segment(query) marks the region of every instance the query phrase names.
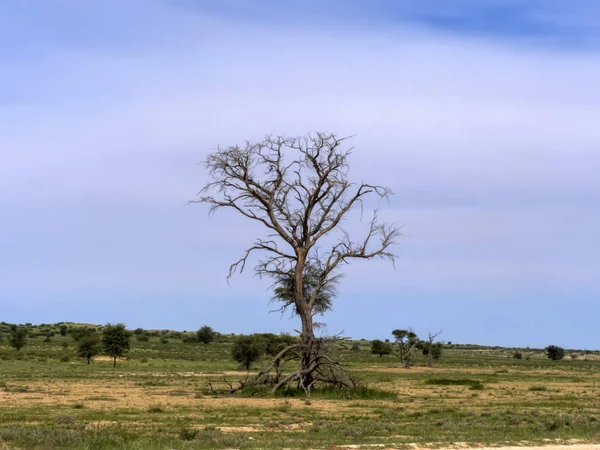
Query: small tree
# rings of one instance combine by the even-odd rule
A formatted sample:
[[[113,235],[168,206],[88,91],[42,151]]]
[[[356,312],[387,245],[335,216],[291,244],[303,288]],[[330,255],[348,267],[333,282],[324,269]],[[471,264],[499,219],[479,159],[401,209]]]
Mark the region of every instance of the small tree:
[[[79,357],[86,358],[88,366],[90,363],[92,358],[100,353],[101,348],[99,335],[96,333],[91,333],[81,338],[78,342],[77,349]]]
[[[233,359],[242,365],[247,370],[249,370],[252,364],[260,359],[264,352],[264,341],[256,336],[241,336],[236,339],[232,348],[232,355]]]
[[[135,335],[139,335],[143,334],[144,330],[143,328],[139,328],[139,327],[135,329],[134,332]]]
[[[27,337],[28,333],[26,328],[14,325],[11,326],[9,341],[9,345],[13,348],[19,351],[26,345],[27,341]]]
[[[412,351],[418,342],[418,338],[416,334],[411,330],[400,330],[396,329],[392,333],[398,346],[399,354],[401,362],[403,368],[409,368],[411,364]]]
[[[523,358],[523,354],[522,353],[517,351],[513,355],[514,359],[521,360]]]
[[[371,353],[373,354],[377,354],[381,357],[384,355],[388,355],[392,353],[392,349],[391,345],[387,342],[383,342],[377,339],[372,341]]]
[[[432,359],[437,361],[441,358],[443,350],[443,345],[441,342],[437,342],[432,345],[430,352]]]
[[[96,329],[95,328],[85,327],[75,327],[70,330],[71,337],[77,342],[81,340],[82,338],[92,334],[96,333]]]
[[[418,340],[416,347],[421,350],[423,355],[427,358],[427,366],[432,368],[432,363],[433,359],[438,360],[441,356],[443,345],[439,342],[434,342],[436,337],[441,333],[441,331],[435,334],[429,333],[427,340]]]
[[[102,348],[107,355],[113,358],[113,367],[116,367],[117,357],[121,357],[124,353],[128,351],[130,347],[130,341],[131,333],[126,329],[124,324],[120,324],[112,325],[108,323],[103,330],[102,341]]]
[[[216,336],[216,332],[209,326],[204,325],[196,333],[198,341],[205,344],[208,344],[214,341]]]
[[[554,361],[560,360],[564,358],[565,354],[565,353],[564,349],[558,346],[552,345],[549,346],[544,349],[546,353],[548,358]]]
[[[67,336],[68,330],[68,329],[67,325],[63,324],[62,323],[59,327],[60,335],[63,336]]]

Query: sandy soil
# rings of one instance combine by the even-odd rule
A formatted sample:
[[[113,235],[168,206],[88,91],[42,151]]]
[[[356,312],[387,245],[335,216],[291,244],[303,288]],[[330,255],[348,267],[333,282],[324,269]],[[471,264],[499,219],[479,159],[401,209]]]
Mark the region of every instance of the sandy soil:
[[[439,448],[441,447],[433,447],[437,450],[471,450],[475,449],[480,450],[600,450],[600,444],[574,444],[567,442],[561,445],[552,444],[541,446],[529,446],[525,442],[523,446],[499,446],[489,447],[477,446],[469,447],[464,444],[458,443],[455,446]],[[362,445],[357,445],[331,446],[326,450],[339,450],[362,449],[370,449],[397,450],[397,448],[384,445],[385,444],[364,444]],[[427,450],[432,447],[420,446],[416,444],[408,444],[416,450]]]

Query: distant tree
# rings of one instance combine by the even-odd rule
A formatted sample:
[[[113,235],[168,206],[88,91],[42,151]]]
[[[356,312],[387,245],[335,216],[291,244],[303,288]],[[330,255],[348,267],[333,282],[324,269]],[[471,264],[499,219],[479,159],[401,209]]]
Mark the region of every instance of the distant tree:
[[[417,349],[421,350],[423,355],[427,358],[427,366],[432,368],[432,361],[440,359],[442,352],[443,345],[439,342],[435,343],[435,338],[441,334],[441,331],[435,334],[429,333],[427,340],[418,340],[415,346]]]
[[[412,351],[418,342],[418,336],[411,330],[401,330],[396,329],[392,333],[398,346],[398,349],[402,367],[405,368],[409,368],[411,364]]]
[[[27,341],[28,332],[26,328],[22,326],[12,325],[10,330],[9,341],[9,345],[13,348],[19,351],[26,345]]]
[[[134,330],[134,334],[136,335],[140,335],[143,334],[144,330],[143,328],[137,328]]]
[[[352,344],[351,351],[355,352],[359,352],[360,350],[360,344],[355,342],[355,343]]]
[[[563,359],[565,355],[565,353],[564,349],[558,346],[552,345],[549,346],[544,349],[546,353],[548,358],[554,361]]]
[[[119,324],[113,325],[109,323],[104,328],[102,338],[102,346],[104,353],[113,358],[113,367],[116,367],[117,357],[120,357],[129,350],[131,333],[126,329],[124,324]]]
[[[163,344],[167,344],[169,341],[169,339],[165,336],[161,336],[160,338],[160,342]]]
[[[63,336],[67,336],[68,330],[68,326],[64,324],[61,324],[59,327],[60,335]]]
[[[140,342],[148,342],[150,338],[149,337],[148,335],[144,334],[137,334],[136,336],[136,340]]]
[[[79,357],[86,358],[88,366],[90,363],[92,358],[100,353],[101,349],[101,343],[99,335],[96,333],[91,333],[79,339],[77,346],[77,350]]]
[[[437,342],[432,345],[430,352],[432,359],[437,361],[441,358],[443,350],[443,345],[441,342]]]
[[[384,355],[388,355],[392,353],[392,348],[390,344],[390,343],[381,341],[376,339],[371,342],[372,347],[371,348],[371,353],[373,354],[377,354],[381,357]]]
[[[285,362],[298,357],[297,352],[292,352],[288,351],[291,346],[297,345],[298,339],[288,334],[283,333],[279,335],[277,335],[270,333],[266,333],[262,334],[256,334],[252,336],[261,341],[264,348],[264,354],[274,357],[274,368],[278,372],[281,362]],[[285,350],[285,356],[280,359],[275,358],[278,355]]]
[[[517,351],[517,352],[514,353],[513,356],[514,359],[521,360],[523,358],[523,354],[522,353]]]
[[[96,333],[96,329],[95,328],[85,327],[75,327],[70,330],[70,334],[73,339],[77,342],[82,339],[82,338],[92,334]]]
[[[256,336],[239,336],[234,342],[232,349],[232,355],[233,359],[242,365],[247,370],[249,370],[252,364],[260,359],[260,358],[264,353],[264,341]]]
[[[214,341],[216,336],[216,332],[209,326],[204,325],[196,333],[197,339],[200,343],[208,344]]]

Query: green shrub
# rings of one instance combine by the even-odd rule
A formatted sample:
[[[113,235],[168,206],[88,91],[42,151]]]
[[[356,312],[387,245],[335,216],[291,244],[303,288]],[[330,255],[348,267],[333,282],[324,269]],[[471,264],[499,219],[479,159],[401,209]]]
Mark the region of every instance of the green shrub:
[[[199,430],[194,428],[184,428],[180,431],[179,435],[182,440],[186,441],[190,441],[194,440],[197,436],[199,432]]]
[[[554,361],[561,360],[565,357],[565,353],[564,349],[558,346],[552,345],[549,346],[544,349],[548,358]]]
[[[472,390],[482,390],[484,387],[483,383],[477,380],[469,379],[429,379],[425,381],[425,384],[434,385],[450,386],[455,385],[459,385],[468,386]]]

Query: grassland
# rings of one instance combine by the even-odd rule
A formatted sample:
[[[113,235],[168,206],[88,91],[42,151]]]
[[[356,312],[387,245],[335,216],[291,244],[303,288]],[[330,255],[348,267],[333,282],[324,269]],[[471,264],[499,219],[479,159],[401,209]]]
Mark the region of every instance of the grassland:
[[[156,336],[146,342],[132,341],[132,351],[113,369],[108,359],[98,358],[89,366],[76,357],[72,338],[57,335],[47,342],[42,336],[31,340],[20,353],[0,344],[0,449],[91,449],[342,448],[346,445],[386,444],[388,448],[402,448],[414,443],[432,447],[456,444],[544,443],[548,440],[598,442],[600,438],[600,365],[593,354],[555,362],[547,360],[539,351],[521,350],[525,359],[514,360],[512,350],[457,346],[445,348],[443,357],[434,368],[421,367],[419,358],[411,369],[399,369],[397,357],[370,355],[368,342],[361,342],[360,351],[343,353],[348,366],[371,388],[376,390],[348,397],[318,392],[309,399],[302,396],[276,397],[260,392],[236,395],[211,395],[206,382],[216,386],[246,376],[229,357],[230,343],[196,344],[172,340],[162,344]]]

